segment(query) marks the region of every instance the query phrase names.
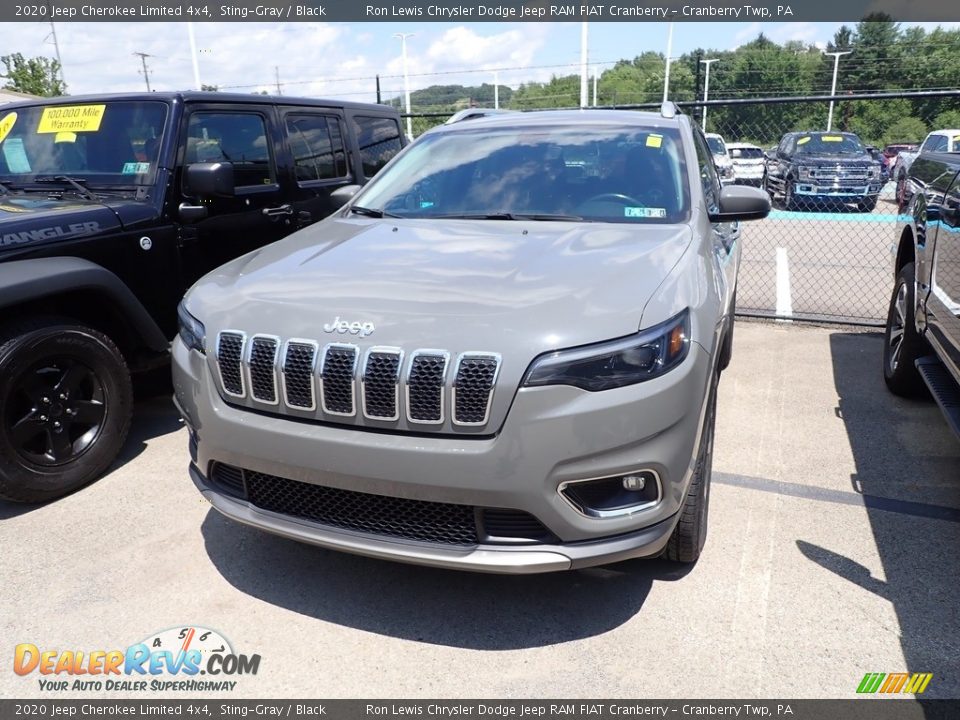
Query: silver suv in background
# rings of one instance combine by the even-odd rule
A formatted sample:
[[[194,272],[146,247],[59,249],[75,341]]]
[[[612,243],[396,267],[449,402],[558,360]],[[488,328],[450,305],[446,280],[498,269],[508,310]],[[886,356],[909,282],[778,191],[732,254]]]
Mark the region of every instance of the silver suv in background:
[[[728,146],[721,135],[714,133],[707,133],[705,136],[708,146],[713,154],[718,176],[722,185],[732,184],[735,179],[735,169],[728,151]]]
[[[717,381],[730,358],[740,250],[738,221],[765,217],[771,205],[762,190],[721,186],[707,141],[696,126],[667,103],[660,114],[614,111],[535,112],[498,115],[437,127],[417,140],[341,210],[312,227],[222,267],[195,284],[180,306],[181,333],[174,347],[176,401],[189,428],[190,476],[215,509],[232,519],[300,541],[364,555],[450,568],[512,573],[564,570],[637,557],[662,556],[685,563],[697,561],[706,536]]]

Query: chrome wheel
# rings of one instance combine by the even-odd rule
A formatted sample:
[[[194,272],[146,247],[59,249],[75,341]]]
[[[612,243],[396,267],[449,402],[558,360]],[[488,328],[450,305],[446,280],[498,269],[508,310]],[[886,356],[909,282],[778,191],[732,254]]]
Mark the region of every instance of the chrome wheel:
[[[898,289],[891,314],[888,338],[889,347],[888,356],[889,369],[891,373],[896,371],[899,366],[907,318],[907,284],[901,284]]]

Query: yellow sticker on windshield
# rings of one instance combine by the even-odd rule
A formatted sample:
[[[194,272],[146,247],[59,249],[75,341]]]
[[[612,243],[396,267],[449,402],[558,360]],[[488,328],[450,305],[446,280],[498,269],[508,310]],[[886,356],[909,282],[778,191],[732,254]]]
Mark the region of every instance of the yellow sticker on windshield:
[[[81,132],[98,132],[105,110],[105,104],[98,105],[72,106],[58,106],[45,108],[41,116],[37,130],[38,133]]]
[[[56,134],[54,138],[54,143],[72,143],[76,142],[77,137],[76,133],[67,131],[61,131]]]
[[[802,145],[809,142],[812,139],[808,136],[800,139],[797,142],[798,145]]]
[[[662,142],[663,136],[654,134],[652,134],[647,136],[646,141],[646,147],[660,148],[662,146]]]
[[[821,136],[821,140],[825,142],[842,142],[844,137],[840,136]]]
[[[0,142],[2,142],[13,128],[18,116],[16,112],[10,112],[1,119],[0,120]]]

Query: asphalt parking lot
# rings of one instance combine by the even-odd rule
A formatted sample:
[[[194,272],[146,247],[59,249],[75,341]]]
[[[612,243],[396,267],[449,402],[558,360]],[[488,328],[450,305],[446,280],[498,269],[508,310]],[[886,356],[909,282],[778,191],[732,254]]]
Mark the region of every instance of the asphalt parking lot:
[[[874,212],[861,214],[853,205],[786,211],[779,196],[768,219],[760,222],[743,224],[743,252],[737,306],[744,311],[768,315],[862,322],[882,324],[886,317],[893,280],[891,246],[895,241],[898,214],[893,182],[886,184]]]
[[[0,505],[0,626],[6,644],[0,653],[0,697],[42,697],[35,674],[21,678],[9,670],[13,643],[29,642],[45,648],[122,649],[165,628],[196,624],[220,630],[238,652],[261,654],[259,673],[241,678],[234,692],[218,697],[434,697],[438,698],[555,697],[852,697],[865,672],[932,672],[925,697],[960,697],[960,469],[960,444],[951,436],[932,401],[905,401],[887,394],[879,370],[882,338],[877,333],[783,323],[739,322],[733,362],[721,381],[709,537],[703,558],[688,572],[664,562],[632,561],[605,568],[542,576],[500,577],[421,568],[344,555],[286,541],[228,522],[210,509],[187,478],[186,433],[167,399],[143,400],[121,463],[103,480],[61,501],[38,507]],[[149,697],[144,694],[93,692],[82,697]]]

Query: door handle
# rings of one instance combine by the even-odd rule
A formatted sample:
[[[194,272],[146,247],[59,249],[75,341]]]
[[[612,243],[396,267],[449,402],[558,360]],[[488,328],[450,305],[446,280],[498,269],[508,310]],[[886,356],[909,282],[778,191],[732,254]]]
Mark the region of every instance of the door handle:
[[[277,207],[265,208],[261,209],[264,216],[271,217],[278,217],[286,215],[293,215],[294,211],[291,205],[285,204]]]

